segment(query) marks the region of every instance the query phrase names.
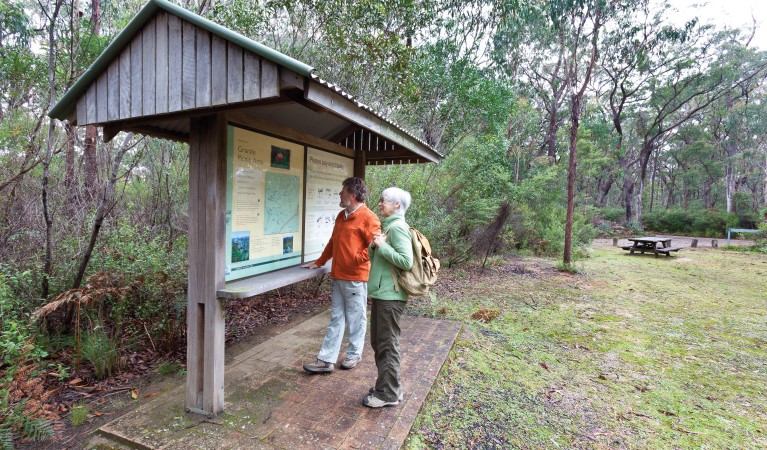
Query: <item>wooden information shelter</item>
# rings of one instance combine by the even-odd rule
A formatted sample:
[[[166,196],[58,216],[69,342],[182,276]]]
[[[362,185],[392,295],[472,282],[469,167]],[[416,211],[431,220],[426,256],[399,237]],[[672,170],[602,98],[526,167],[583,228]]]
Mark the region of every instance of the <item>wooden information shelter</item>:
[[[316,75],[313,68],[166,1],[150,0],[51,110],[49,116],[78,126],[91,125],[102,127],[105,142],[124,130],[190,144],[189,193],[187,344],[186,406],[189,411],[214,416],[224,410],[224,313],[220,299],[251,296],[327,272],[328,268],[312,271],[296,267],[298,263],[315,259],[307,257],[307,169],[308,153],[349,160],[349,171],[363,179],[366,164],[438,162],[442,157],[428,145]],[[255,175],[297,187],[301,197],[291,203],[301,209],[298,217],[291,220],[290,231],[258,242],[276,242],[288,257],[268,260],[265,275],[254,275],[228,282],[235,257],[229,257],[235,233],[231,227],[232,168],[233,134],[238,129],[264,140],[294,148],[293,175],[272,172],[291,167],[282,157],[291,154],[280,145],[271,144],[272,157],[279,154],[277,163],[256,158],[264,170],[254,170]],[[278,259],[291,266],[282,268],[271,265]],[[335,203],[340,182],[333,191]]]

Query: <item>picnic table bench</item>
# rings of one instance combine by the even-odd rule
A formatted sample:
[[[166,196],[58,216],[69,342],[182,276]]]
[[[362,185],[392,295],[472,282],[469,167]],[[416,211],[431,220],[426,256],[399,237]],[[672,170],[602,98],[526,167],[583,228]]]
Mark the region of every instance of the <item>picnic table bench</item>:
[[[727,245],[730,245],[730,241],[731,233],[761,233],[762,231],[763,230],[755,229],[751,229],[731,228],[727,228]]]
[[[640,237],[636,238],[628,238],[628,240],[633,242],[633,244],[620,246],[623,250],[629,251],[632,255],[636,252],[643,254],[646,252],[651,253],[656,257],[661,253],[665,254],[669,257],[671,252],[676,252],[682,249],[684,247],[671,247],[671,238],[659,237]]]
[[[682,249],[684,247],[665,247],[661,248],[656,248],[657,253],[664,253],[669,256],[670,252],[676,252]]]

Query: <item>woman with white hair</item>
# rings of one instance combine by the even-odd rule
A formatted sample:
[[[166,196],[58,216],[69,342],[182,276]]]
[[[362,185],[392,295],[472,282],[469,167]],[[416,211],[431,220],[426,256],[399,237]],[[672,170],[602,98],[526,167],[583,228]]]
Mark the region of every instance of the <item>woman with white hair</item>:
[[[384,190],[378,205],[383,233],[376,236],[369,247],[371,267],[368,283],[368,294],[372,300],[372,306],[370,312],[370,337],[378,373],[375,385],[363,400],[364,405],[373,408],[398,405],[403,396],[400,380],[400,350],[399,346],[400,320],[408,299],[408,294],[398,287],[395,274],[398,269],[409,270],[413,263],[413,254],[410,230],[404,216],[411,203],[411,196],[408,192],[396,187],[391,187]]]

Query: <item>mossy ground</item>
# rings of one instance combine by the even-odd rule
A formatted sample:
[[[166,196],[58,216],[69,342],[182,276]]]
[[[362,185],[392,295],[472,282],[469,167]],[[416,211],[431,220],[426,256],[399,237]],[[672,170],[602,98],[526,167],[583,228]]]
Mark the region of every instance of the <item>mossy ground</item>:
[[[466,324],[407,440],[406,448],[763,448],[767,447],[767,271],[767,256],[710,249],[686,249],[672,257],[630,256],[616,248],[595,249],[590,258],[578,262],[583,271],[576,275],[555,271],[556,261],[525,258],[506,260],[480,275],[474,271],[445,271],[444,284],[429,301],[411,301],[410,313],[453,318]],[[487,324],[478,310],[498,312]]]

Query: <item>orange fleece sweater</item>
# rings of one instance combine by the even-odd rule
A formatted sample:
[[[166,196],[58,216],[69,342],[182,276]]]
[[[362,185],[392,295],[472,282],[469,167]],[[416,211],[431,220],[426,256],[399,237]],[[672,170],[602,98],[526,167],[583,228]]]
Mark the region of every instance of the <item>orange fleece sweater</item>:
[[[344,209],[337,216],[331,238],[324,249],[323,254],[314,262],[319,266],[325,265],[332,257],[331,277],[341,280],[358,281],[368,281],[370,268],[370,263],[367,249],[374,236],[381,233],[380,222],[376,215],[363,203],[353,214],[346,219]]]

